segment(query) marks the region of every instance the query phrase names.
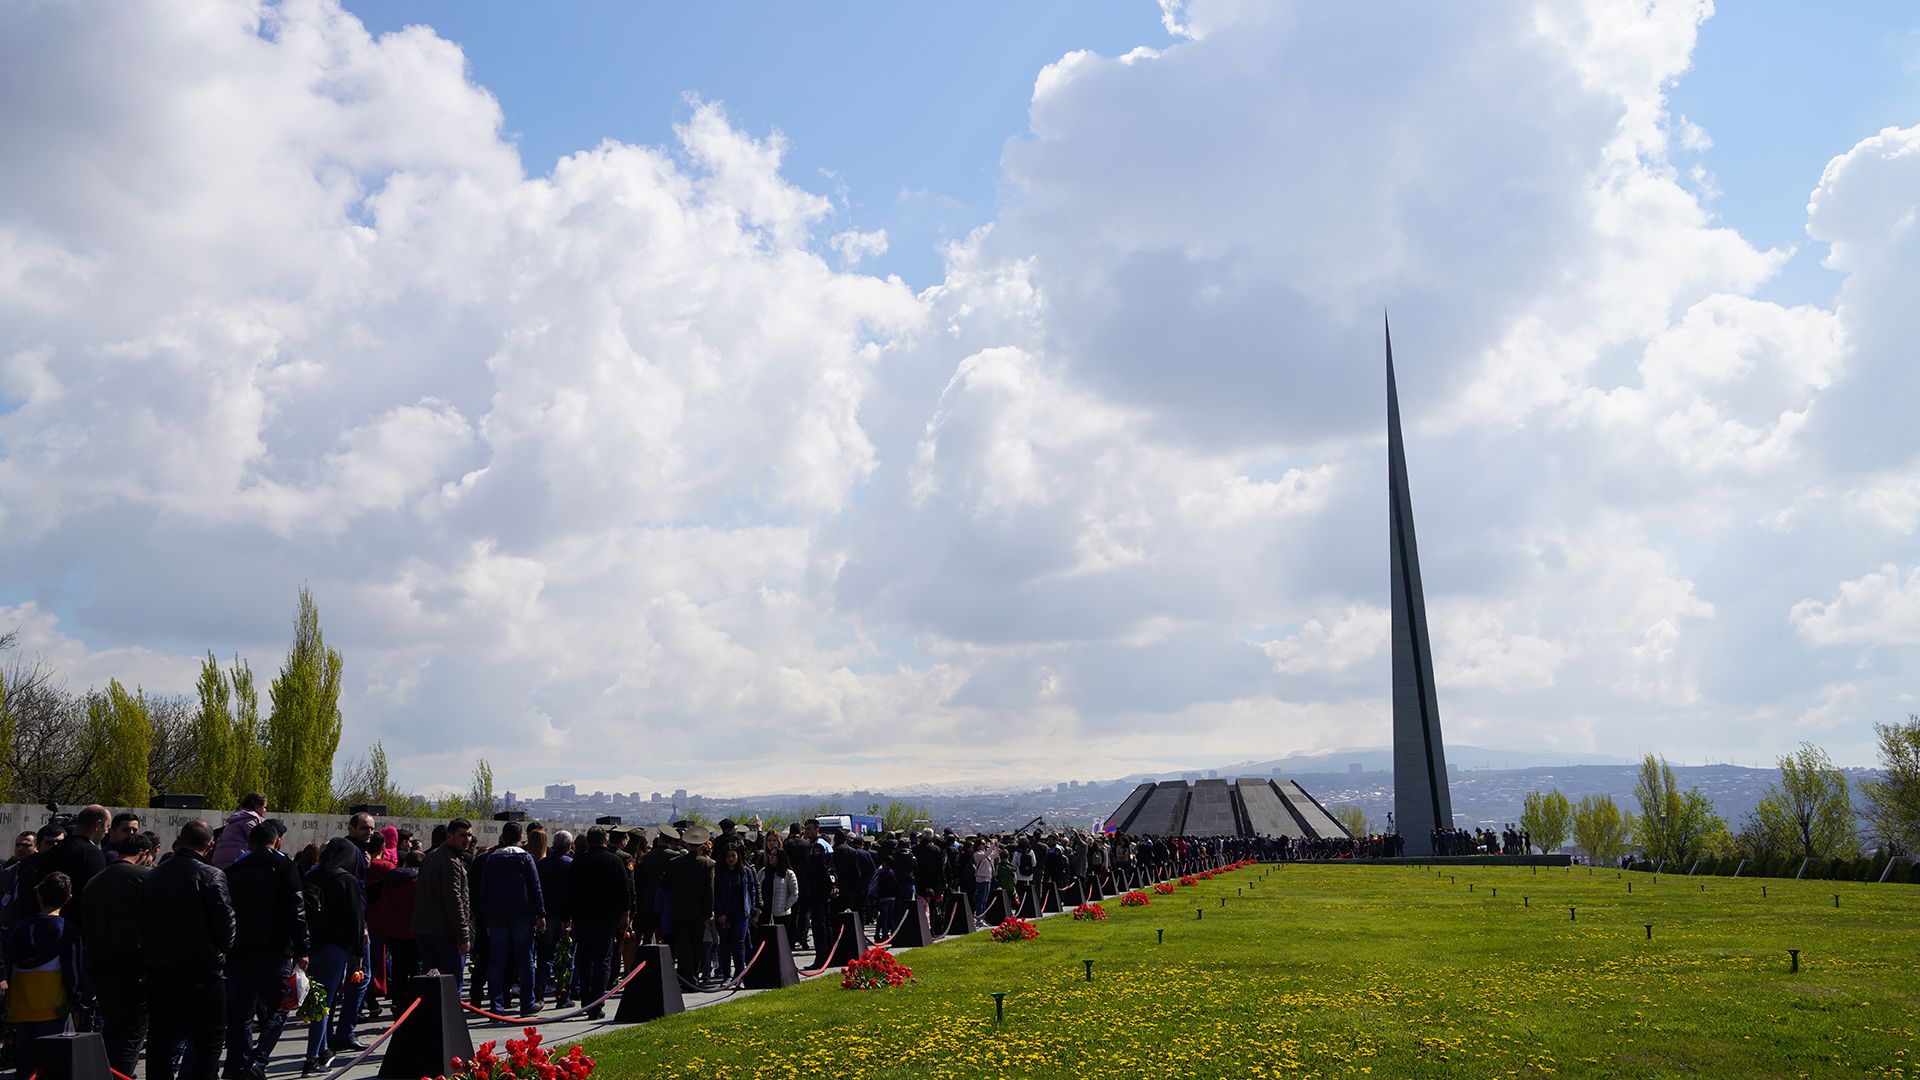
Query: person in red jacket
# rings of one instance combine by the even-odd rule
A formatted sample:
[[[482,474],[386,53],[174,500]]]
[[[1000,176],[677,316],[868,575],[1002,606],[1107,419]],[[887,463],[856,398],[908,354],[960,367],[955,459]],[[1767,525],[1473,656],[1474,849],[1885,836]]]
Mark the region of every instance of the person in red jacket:
[[[375,963],[384,965],[386,991],[395,1016],[412,1001],[411,980],[419,971],[419,951],[412,927],[420,868],[424,859],[422,852],[410,851],[403,856],[398,867],[376,870],[380,863],[370,864],[367,894],[367,928],[375,944]]]

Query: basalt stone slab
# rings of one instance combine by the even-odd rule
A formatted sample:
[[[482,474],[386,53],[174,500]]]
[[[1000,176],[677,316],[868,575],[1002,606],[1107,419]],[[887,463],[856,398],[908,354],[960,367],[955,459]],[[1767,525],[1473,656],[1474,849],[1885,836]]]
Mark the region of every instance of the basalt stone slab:
[[[440,1076],[447,1072],[454,1057],[470,1059],[475,1051],[471,1037],[461,1013],[453,975],[443,974],[415,976],[409,980],[410,991],[418,1001],[418,1007],[395,1030],[388,1043],[377,1075],[382,1078],[400,1078],[414,1080],[424,1076]]]
[[[898,926],[893,932],[890,947],[904,948],[925,946],[933,942],[934,936],[931,928],[928,901],[923,898],[915,898],[903,909]]]
[[[956,936],[971,933],[974,929],[972,908],[970,899],[963,894],[956,892],[947,897],[943,905],[938,930],[940,936]]]
[[[1389,331],[1385,339],[1386,362],[1390,551],[1391,647],[1395,812],[1407,855],[1431,855],[1431,830],[1453,824],[1433,665]]]
[[[824,964],[828,968],[843,966],[866,952],[871,945],[865,932],[864,921],[859,912],[845,911],[837,916],[836,941]]]
[[[1040,914],[1039,890],[1031,886],[1022,892],[1016,913],[1018,917],[1024,920],[1031,920],[1039,918]]]
[[[40,1064],[35,1074],[38,1080],[112,1080],[102,1036],[96,1033],[62,1033],[36,1039],[35,1047],[40,1058]]]
[[[1015,907],[1007,890],[999,888],[990,890],[988,903],[980,914],[982,922],[991,925],[997,925],[1015,912]]]
[[[1085,881],[1082,892],[1087,902],[1097,902],[1105,898],[1100,886],[1098,875],[1090,875]]]
[[[1060,913],[1063,908],[1058,890],[1049,884],[1041,896],[1041,910],[1043,914]]]
[[[1296,839],[1308,838],[1312,836],[1305,826],[1288,808],[1270,780],[1243,778],[1235,783],[1252,832],[1257,835]]]
[[[743,983],[746,989],[777,989],[796,985],[799,980],[786,927],[777,925],[756,928],[761,936],[761,945],[750,961]]]
[[[1156,784],[1131,820],[1121,827],[1121,831],[1136,835],[1177,836],[1182,834],[1186,805],[1190,792],[1184,781],[1167,781]]]
[[[686,1011],[670,948],[665,945],[643,945],[638,947],[636,963],[644,962],[647,966],[630,981],[621,996],[615,1019],[622,1023],[643,1022]]]
[[[1233,806],[1228,782],[1220,779],[1204,779],[1196,782],[1192,789],[1183,826],[1184,834],[1199,836],[1217,836],[1240,835],[1239,824]]]
[[[1131,818],[1144,802],[1155,786],[1151,781],[1138,785],[1108,820],[1109,825],[1115,830],[1125,831]]]

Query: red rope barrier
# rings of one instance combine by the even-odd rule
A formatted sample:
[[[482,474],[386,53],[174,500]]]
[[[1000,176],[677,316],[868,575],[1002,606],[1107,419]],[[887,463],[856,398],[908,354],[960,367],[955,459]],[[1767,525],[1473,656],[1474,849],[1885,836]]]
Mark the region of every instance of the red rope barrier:
[[[798,976],[802,978],[809,978],[817,976],[827,970],[831,965],[831,959],[839,943],[844,937],[846,927],[843,922],[832,945],[822,953],[817,953],[815,958],[821,960],[821,966],[810,972],[799,972]]]
[[[904,928],[906,922],[915,914],[911,906],[907,911],[903,912],[902,917],[894,932],[885,939],[872,943],[876,947],[885,947],[891,944],[892,942]],[[917,900],[914,905],[917,906]]]
[[[952,907],[952,913],[947,929],[939,936],[952,936],[959,919],[960,911],[960,905],[956,903]]]
[[[326,1076],[325,1080],[338,1080],[373,1054],[414,1011],[419,1005],[421,999],[416,998],[387,1028],[352,1059]]]
[[[109,1068],[109,1072],[118,1080],[133,1080],[133,1078],[121,1073],[116,1070]]]
[[[676,975],[683,988],[698,993],[732,993],[741,987],[748,971],[758,959],[766,947],[766,940],[763,939],[752,955],[734,978],[711,988],[703,988],[698,984]]]
[[[643,960],[614,986],[592,1003],[584,1004],[572,1011],[539,1018],[529,1017],[510,1017],[487,1011],[464,1001],[459,1003],[462,1008],[493,1020],[525,1026],[536,1026],[568,1020],[584,1015],[603,1005],[627,986],[650,962]]]

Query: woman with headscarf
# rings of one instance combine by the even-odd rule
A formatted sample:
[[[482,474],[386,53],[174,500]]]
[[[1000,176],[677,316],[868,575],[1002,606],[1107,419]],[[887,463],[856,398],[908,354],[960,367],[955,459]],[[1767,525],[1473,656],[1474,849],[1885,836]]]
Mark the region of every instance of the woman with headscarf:
[[[342,988],[349,978],[365,976],[358,971],[366,939],[364,894],[357,875],[360,850],[346,836],[330,839],[303,882],[311,940],[309,978],[325,991],[330,1016],[310,1024],[303,1077],[324,1071],[336,1051],[359,1048],[354,1039],[355,1016],[340,1006]]]

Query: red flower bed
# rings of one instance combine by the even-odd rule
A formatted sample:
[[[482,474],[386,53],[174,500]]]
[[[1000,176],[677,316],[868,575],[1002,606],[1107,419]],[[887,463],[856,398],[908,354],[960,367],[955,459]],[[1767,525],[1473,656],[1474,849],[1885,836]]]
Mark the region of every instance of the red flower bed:
[[[1072,918],[1077,921],[1103,921],[1107,919],[1107,915],[1100,904],[1084,903],[1072,910]]]
[[[1180,877],[1179,882],[1180,886],[1189,887],[1197,885],[1198,881],[1195,876],[1191,875]]]
[[[507,1040],[505,1057],[495,1053],[496,1042],[490,1040],[478,1047],[472,1060],[452,1059],[453,1071],[437,1080],[575,1080],[593,1075],[595,1063],[578,1044],[571,1046],[566,1054],[556,1057],[540,1045],[542,1038],[537,1029],[528,1026],[523,1040]]]
[[[887,949],[876,945],[860,956],[849,962],[844,971],[841,987],[851,989],[876,989],[899,986],[914,981],[911,969],[899,963]]]
[[[1015,917],[1009,917],[991,930],[990,935],[995,942],[1008,943],[1036,939],[1039,935],[1039,931],[1031,922]]]
[[[1148,906],[1152,902],[1144,891],[1136,889],[1128,892],[1123,896],[1121,903],[1123,907]]]
[[[1199,880],[1210,880],[1214,876],[1212,872],[1206,871],[1202,871],[1195,875]]]
[[[1154,885],[1154,891],[1159,894],[1171,894],[1176,891],[1174,886],[1165,882],[1161,882]]]

